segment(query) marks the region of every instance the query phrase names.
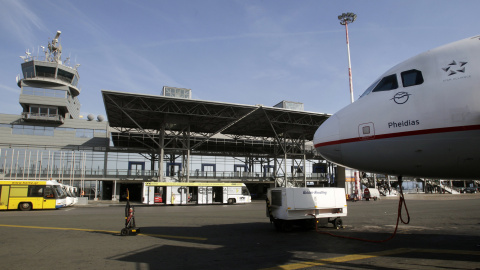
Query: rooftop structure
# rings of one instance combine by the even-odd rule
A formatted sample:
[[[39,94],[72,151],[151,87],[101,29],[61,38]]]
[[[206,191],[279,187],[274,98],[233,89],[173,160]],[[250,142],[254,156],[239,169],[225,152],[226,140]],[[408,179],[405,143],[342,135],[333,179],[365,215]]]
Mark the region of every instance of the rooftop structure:
[[[299,159],[298,167],[305,167],[305,158],[319,158],[314,151],[307,151],[306,144],[311,141],[318,126],[329,117],[329,114],[300,111],[295,110],[257,105],[247,105],[151,95],[139,94],[102,90],[105,107],[111,128],[118,131],[112,131],[112,138],[114,145],[126,150],[130,148],[158,155],[160,164],[163,164],[163,156],[168,153],[185,156],[181,163],[188,182],[188,159],[191,154],[206,155],[228,155],[242,157],[267,157],[275,160],[274,168],[279,171],[278,175],[287,176],[286,159]]]

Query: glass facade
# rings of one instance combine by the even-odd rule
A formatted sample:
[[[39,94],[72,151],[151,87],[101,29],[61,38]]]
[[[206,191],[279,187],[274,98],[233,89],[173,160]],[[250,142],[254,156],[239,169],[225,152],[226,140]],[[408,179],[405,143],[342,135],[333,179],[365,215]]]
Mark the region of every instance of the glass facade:
[[[27,125],[5,124],[0,124],[0,127],[11,128],[12,130],[12,134],[19,135],[27,135],[50,136],[54,136],[54,131],[67,132],[75,132],[75,137],[80,138],[87,138],[100,137],[107,138],[107,131],[100,129],[80,129],[74,128],[54,127],[50,127]]]

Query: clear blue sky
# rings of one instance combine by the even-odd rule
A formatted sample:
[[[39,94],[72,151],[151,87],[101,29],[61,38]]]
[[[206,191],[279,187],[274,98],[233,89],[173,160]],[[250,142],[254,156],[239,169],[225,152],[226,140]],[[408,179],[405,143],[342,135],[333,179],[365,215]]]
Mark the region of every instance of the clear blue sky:
[[[82,114],[105,115],[101,89],[158,95],[164,85],[192,89],[192,98],[197,99],[253,105],[258,104],[272,106],[283,100],[303,102],[306,111],[333,113],[350,103],[347,66],[347,55],[344,26],[340,25],[337,16],[344,12],[356,12],[358,19],[349,26],[354,92],[355,100],[378,77],[389,68],[410,57],[437,46],[480,34],[479,21],[480,0],[454,1],[450,0],[378,1],[267,0],[261,1],[237,0],[93,1],[47,1],[0,0],[1,53],[0,58],[0,113],[20,114],[19,91],[14,78],[21,73],[19,55],[24,55],[26,49],[37,52],[39,45],[45,46],[58,30],[62,30],[63,59],[70,56],[72,65],[79,63]]]

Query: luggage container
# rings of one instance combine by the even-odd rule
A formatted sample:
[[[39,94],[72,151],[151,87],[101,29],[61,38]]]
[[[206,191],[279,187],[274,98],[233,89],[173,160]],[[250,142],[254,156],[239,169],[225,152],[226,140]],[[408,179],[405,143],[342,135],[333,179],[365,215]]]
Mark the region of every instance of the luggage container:
[[[343,188],[272,188],[267,191],[267,215],[278,231],[291,231],[294,226],[301,226],[305,228],[315,228],[315,220],[319,223],[326,224],[331,223],[337,229],[343,226],[342,217],[347,215],[347,206],[345,192]]]

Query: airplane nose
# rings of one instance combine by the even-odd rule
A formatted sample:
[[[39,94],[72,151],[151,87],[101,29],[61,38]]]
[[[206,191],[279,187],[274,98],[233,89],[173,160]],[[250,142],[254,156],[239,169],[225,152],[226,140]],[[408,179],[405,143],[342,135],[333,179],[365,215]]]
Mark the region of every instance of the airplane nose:
[[[339,119],[336,115],[332,115],[319,127],[314,135],[314,144],[317,151],[320,155],[326,159],[335,163],[342,163],[343,161],[341,150],[340,137],[339,123]]]

